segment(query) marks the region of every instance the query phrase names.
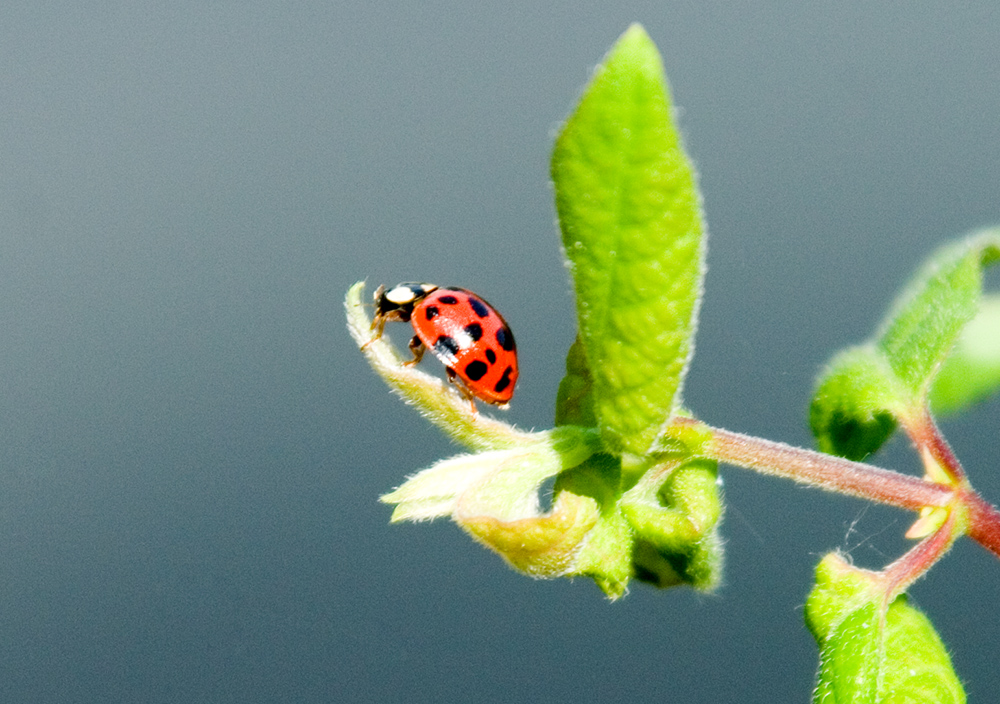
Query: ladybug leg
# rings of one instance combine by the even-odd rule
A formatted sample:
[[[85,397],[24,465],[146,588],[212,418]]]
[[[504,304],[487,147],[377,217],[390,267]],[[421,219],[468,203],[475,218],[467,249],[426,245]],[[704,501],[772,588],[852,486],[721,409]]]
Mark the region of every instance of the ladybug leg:
[[[399,311],[394,310],[383,314],[376,313],[371,324],[370,329],[375,331],[373,335],[360,349],[363,350],[382,337],[386,323],[389,322],[406,322],[410,319],[401,315]]]
[[[372,338],[362,349],[381,337],[387,320],[385,315],[378,313],[378,302],[386,290],[384,285],[380,285],[374,295],[374,305],[376,309],[370,328],[372,330],[378,330]]]
[[[454,384],[459,393],[470,402],[472,415],[477,417],[478,413],[478,410],[475,403],[475,397],[462,381],[458,377],[456,371],[451,367],[446,367],[447,378],[450,383]]]
[[[404,363],[405,366],[411,366],[420,362],[426,349],[423,343],[418,336],[414,336],[409,342],[409,346],[414,358],[409,361]]]
[[[379,306],[379,302],[383,295],[386,289],[384,285],[380,285],[374,294],[373,301],[370,305],[373,305],[377,310]],[[374,328],[376,321],[373,321],[372,327]],[[376,319],[380,316],[376,315]]]
[[[376,314],[373,319],[370,329],[375,331],[374,335],[359,348],[363,351],[373,343],[381,338],[383,334],[385,325],[388,317]]]

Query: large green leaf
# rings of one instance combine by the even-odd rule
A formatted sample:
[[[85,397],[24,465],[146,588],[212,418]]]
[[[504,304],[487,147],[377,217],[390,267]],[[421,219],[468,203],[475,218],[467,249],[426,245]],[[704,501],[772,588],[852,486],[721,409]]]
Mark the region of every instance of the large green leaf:
[[[570,422],[589,418],[591,411],[608,449],[615,453],[643,454],[654,448],[660,431],[680,403],[680,390],[690,356],[704,270],[703,224],[694,171],[673,124],[666,80],[657,49],[640,25],[633,25],[617,42],[588,85],[579,104],[560,131],[552,157],[552,174],[563,243],[574,280],[582,357],[568,366],[574,378],[564,384],[558,414]]]
[[[926,616],[908,604],[905,595],[898,596],[886,607],[875,575],[852,567],[835,553],[822,559],[817,569],[816,584],[806,603],[806,621],[820,648],[821,661],[813,704],[895,704],[910,703],[959,704],[967,700],[943,643]]]
[[[934,253],[900,295],[873,341],[838,354],[820,378],[810,406],[810,424],[822,450],[857,460],[874,451],[890,436],[897,424],[922,418],[938,371],[954,351],[965,327],[981,309],[983,268],[1000,258],[1000,229],[987,230],[948,245]],[[1000,382],[1000,345],[987,317],[985,329],[958,346],[947,383],[938,394],[942,408],[954,411],[995,389]],[[992,352],[972,353],[992,345]]]

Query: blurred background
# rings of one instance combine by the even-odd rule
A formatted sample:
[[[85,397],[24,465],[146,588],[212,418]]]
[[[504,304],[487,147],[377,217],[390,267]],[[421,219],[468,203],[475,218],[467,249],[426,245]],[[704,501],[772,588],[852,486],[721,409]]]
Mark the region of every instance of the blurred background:
[[[840,547],[861,566],[880,567],[902,552],[910,515],[724,467],[728,553],[725,583],[713,596],[634,585],[628,597],[611,605],[588,579],[536,582],[518,575],[447,522],[392,526],[378,496],[457,448],[386,390],[366,366],[345,330],[342,301],[349,284],[416,280],[474,288],[503,312],[517,334],[523,375],[507,419],[525,428],[548,428],[574,322],[570,286],[559,255],[547,165],[552,139],[599,59],[631,21],[642,22],[663,53],[688,150],[698,165],[710,232],[708,284],[685,401],[711,424],[807,446],[806,409],[815,373],[836,349],[869,336],[901,284],[934,247],[975,227],[1000,222],[1000,15],[994,2],[896,4],[849,1],[826,7],[795,2],[502,2],[144,2],[7,2],[0,25],[0,667],[0,700],[11,702],[496,702],[549,701],[804,702],[812,689],[817,652],[801,618],[818,557]],[[973,701],[991,701],[1000,685],[997,657],[1000,561],[965,540],[911,592],[947,641]],[[978,489],[1000,502],[997,460],[1000,402],[993,400],[942,426]],[[920,471],[905,441],[897,439],[873,461],[902,471]]]

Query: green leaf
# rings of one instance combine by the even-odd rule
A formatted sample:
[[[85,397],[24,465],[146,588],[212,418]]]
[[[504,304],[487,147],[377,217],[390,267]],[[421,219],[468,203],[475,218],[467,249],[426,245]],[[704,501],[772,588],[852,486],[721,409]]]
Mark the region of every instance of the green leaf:
[[[858,460],[878,449],[900,423],[908,425],[923,417],[931,388],[939,371],[959,341],[961,333],[980,308],[983,268],[1000,258],[1000,229],[983,231],[943,247],[933,254],[896,300],[874,339],[866,344],[843,352],[834,358],[818,382],[810,407],[810,425],[822,450]],[[993,340],[994,350],[984,359],[971,363],[967,344],[960,345],[952,369],[968,373],[968,378],[955,380],[954,370],[938,395],[944,407],[957,408],[995,388],[1000,381],[995,328],[989,328],[984,336]]]
[[[637,483],[629,479],[630,472],[623,471],[620,459],[608,454],[597,453],[580,465],[559,475],[554,487],[557,501],[568,493],[577,499],[590,498],[600,509],[600,518],[581,545],[571,573],[590,576],[610,598],[616,599],[625,594],[630,579],[634,577],[661,587],[688,585],[701,590],[711,590],[720,579],[723,550],[716,530],[723,510],[717,483],[717,467],[714,461],[677,459],[662,462],[639,474]]]
[[[966,701],[966,697],[943,644],[926,616],[908,604],[905,595],[898,596],[886,607],[877,574],[853,568],[837,554],[829,554],[821,561],[816,571],[816,584],[807,601],[805,613],[806,621],[820,648],[820,666],[813,704],[868,704],[911,703],[958,704]]]
[[[566,359],[566,374],[558,387],[555,420],[555,425],[574,425],[586,427],[596,427],[597,423],[594,408],[594,401],[592,393],[592,381],[583,346],[578,337],[571,346]]]
[[[391,521],[419,521],[454,515],[462,501],[466,510],[475,505],[475,511],[506,520],[538,515],[537,487],[546,479],[584,462],[600,447],[594,432],[571,425],[549,431],[527,434],[516,447],[457,456],[441,461],[411,477],[394,491],[381,497],[382,502],[396,505]]]
[[[634,539],[633,532],[621,514],[618,506],[621,495],[621,465],[618,458],[602,453],[593,456],[575,468],[560,475],[554,485],[553,492],[557,499],[566,494],[578,497],[591,498],[600,508],[600,518],[577,554],[575,569],[577,574],[591,577],[610,599],[616,599],[624,595],[632,575],[631,556]]]
[[[937,414],[954,414],[994,393],[1000,386],[1000,296],[990,295],[981,299],[976,317],[964,328],[952,353],[945,361],[932,386],[930,397],[931,407]]]
[[[897,377],[916,398],[924,399],[937,368],[949,354],[963,327],[976,313],[982,287],[982,268],[1000,258],[1000,229],[984,232],[941,248],[934,254],[900,296],[882,327],[877,343]]]
[[[722,514],[722,504],[718,486],[717,463],[710,460],[699,459],[661,464],[646,472],[635,486],[622,496],[621,511],[635,532],[637,541],[633,563],[638,578],[660,587],[687,584],[702,590],[713,590],[721,578],[723,549],[718,534],[718,524]]]
[[[821,451],[860,461],[878,449],[892,434],[897,426],[896,418],[902,411],[894,378],[884,357],[871,345],[846,349],[832,360],[815,393],[810,408],[810,425]]]
[[[563,244],[574,280],[582,360],[570,360],[556,413],[563,422],[589,422],[589,406],[606,445],[611,452],[642,455],[654,448],[659,434],[681,402],[681,387],[690,357],[704,271],[703,223],[694,171],[673,124],[666,80],[657,48],[638,24],[626,31],[596,71],[579,104],[558,135],[552,159],[552,174]],[[581,394],[581,379],[589,380],[589,391]]]
[[[458,456],[442,461],[410,478],[401,486],[380,499],[395,506],[391,521],[420,521],[449,516],[478,541],[497,552],[515,568],[533,576],[546,578],[578,573],[578,553],[600,517],[597,501],[568,494],[558,497],[550,511],[541,511],[537,490],[544,481],[584,462],[600,447],[595,431],[566,425],[545,433],[536,433],[517,447]]]

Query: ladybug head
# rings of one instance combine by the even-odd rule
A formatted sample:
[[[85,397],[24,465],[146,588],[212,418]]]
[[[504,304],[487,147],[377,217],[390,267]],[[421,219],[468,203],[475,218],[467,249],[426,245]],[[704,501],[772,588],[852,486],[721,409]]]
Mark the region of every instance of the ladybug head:
[[[408,282],[398,284],[388,289],[380,287],[375,296],[376,316],[385,317],[391,314],[393,318],[404,321],[408,320],[414,307],[418,302],[437,289],[436,285],[425,283]]]

